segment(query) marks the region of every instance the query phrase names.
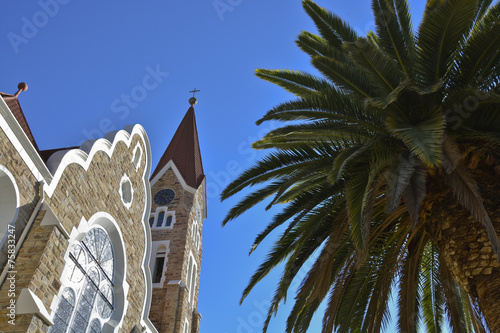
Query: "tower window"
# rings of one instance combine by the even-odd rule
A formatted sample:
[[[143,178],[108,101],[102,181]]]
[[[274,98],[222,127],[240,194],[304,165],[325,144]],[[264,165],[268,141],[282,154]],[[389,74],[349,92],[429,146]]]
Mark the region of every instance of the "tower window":
[[[158,216],[157,224],[156,227],[161,227],[164,221],[165,213],[164,211],[161,211]]]
[[[170,227],[172,223],[173,217],[172,215],[168,215],[167,218],[165,226],[168,227]]]
[[[153,283],[160,283],[161,281],[163,271],[163,267],[165,259],[164,255],[163,257],[157,257],[156,259],[155,266],[155,270],[153,276]]]
[[[149,221],[151,229],[152,228],[173,228],[173,224],[175,223],[175,212],[171,211],[167,211],[164,207],[158,209],[156,213],[151,215]]]
[[[186,284],[189,290],[189,303],[193,306],[194,304],[195,288],[197,273],[197,267],[192,255],[191,254],[188,264],[188,272],[186,282]]]
[[[161,242],[152,242],[154,247],[156,243],[156,249],[154,257],[151,258],[150,265],[152,275],[152,279],[153,287],[161,287],[160,285],[164,279],[164,275],[166,271],[166,264],[168,259],[167,255],[168,253],[169,241],[162,241]]]

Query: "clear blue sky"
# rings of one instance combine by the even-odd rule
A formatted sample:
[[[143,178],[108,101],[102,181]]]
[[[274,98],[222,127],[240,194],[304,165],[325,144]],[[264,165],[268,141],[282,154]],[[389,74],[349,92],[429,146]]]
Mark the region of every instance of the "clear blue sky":
[[[204,227],[199,310],[203,317],[201,327],[202,333],[249,333],[261,331],[265,310],[280,272],[275,272],[262,282],[240,307],[239,298],[251,275],[265,256],[276,233],[249,258],[248,251],[256,234],[267,224],[272,213],[258,207],[222,229],[220,223],[228,210],[241,196],[220,204],[219,192],[240,172],[254,163],[263,154],[251,151],[249,145],[270,129],[269,125],[256,126],[255,121],[274,105],[292,97],[282,90],[256,78],[253,73],[256,68],[281,68],[311,70],[308,57],[295,46],[294,40],[301,30],[315,31],[299,0],[250,1],[246,0],[164,1],[97,1],[43,0],[39,1],[11,1],[3,3],[0,24],[0,92],[15,93],[19,82],[26,81],[30,89],[19,98],[40,150],[78,145],[86,139],[104,135],[106,131],[121,129],[127,124],[140,123],[145,127],[151,142],[154,168],[188,108],[189,89],[198,88],[196,114],[201,147],[208,188],[208,216]],[[349,22],[360,34],[374,28],[370,2],[366,0],[335,1],[317,0],[318,4],[330,9]],[[288,303],[283,305],[268,332],[282,332],[293,298],[290,293]],[[424,0],[412,0],[414,19],[419,20],[423,10]],[[319,315],[311,325],[310,332],[318,332],[322,320]]]

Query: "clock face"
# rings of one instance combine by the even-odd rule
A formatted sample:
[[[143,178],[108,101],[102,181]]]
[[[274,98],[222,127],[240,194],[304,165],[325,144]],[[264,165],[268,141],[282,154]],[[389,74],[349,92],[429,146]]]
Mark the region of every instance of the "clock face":
[[[165,205],[171,202],[175,197],[175,193],[173,190],[169,189],[163,189],[159,191],[154,195],[154,202],[158,205]]]

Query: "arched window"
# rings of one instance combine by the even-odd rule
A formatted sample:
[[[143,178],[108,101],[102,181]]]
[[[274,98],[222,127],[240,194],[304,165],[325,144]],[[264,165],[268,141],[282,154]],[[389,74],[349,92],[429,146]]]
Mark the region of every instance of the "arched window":
[[[172,215],[168,215],[167,218],[165,225],[165,227],[170,227],[172,224],[173,217]]]
[[[167,241],[156,241],[152,242],[152,254],[150,260],[150,268],[153,288],[162,288],[165,280],[165,276],[167,268],[169,248],[170,241],[166,240]]]
[[[166,246],[164,245],[160,245],[156,253],[153,275],[152,280],[153,278],[153,283],[160,283],[163,275],[166,257]]]
[[[193,305],[194,305],[194,298],[196,291],[195,293],[195,288],[197,273],[197,268],[195,263],[193,266],[193,273],[191,278],[190,289],[191,290],[190,295],[190,304]]]
[[[69,281],[63,292],[54,317],[54,325],[49,329],[49,333],[70,332],[101,332],[103,326],[109,319],[113,313],[115,301],[114,296],[114,285],[115,257],[112,243],[106,231],[98,227],[91,228],[82,240],[73,244],[70,248],[68,261],[64,269]]]
[[[156,227],[162,227],[163,221],[164,223],[165,212],[163,211],[161,211],[158,216]]]
[[[187,277],[186,284],[189,290],[189,304],[194,305],[195,288],[197,273],[197,267],[192,255],[191,254],[188,264],[188,272]]]
[[[7,235],[12,233],[14,229],[12,227],[17,215],[19,203],[19,197],[17,188],[13,177],[8,170],[0,165],[0,247],[4,244]]]
[[[152,228],[168,228],[172,229],[175,222],[175,212],[171,211],[168,211],[164,208],[159,208],[155,213],[151,215],[149,221],[151,229]]]
[[[140,164],[140,163],[142,152],[141,146],[137,145],[134,151],[134,156],[132,162],[132,163],[136,170],[139,168]]]
[[[195,210],[195,219],[194,217],[192,224],[193,222],[191,233],[194,248],[198,250],[201,242],[201,238],[200,233],[201,231],[202,213],[199,203],[196,203]]]

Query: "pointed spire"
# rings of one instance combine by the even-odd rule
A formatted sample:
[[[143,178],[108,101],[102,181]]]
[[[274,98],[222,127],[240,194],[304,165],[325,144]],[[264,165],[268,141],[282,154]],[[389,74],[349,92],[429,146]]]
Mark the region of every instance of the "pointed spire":
[[[163,168],[170,160],[172,160],[186,182],[190,186],[194,188],[198,188],[204,177],[201,155],[199,144],[194,108],[191,105],[179,126],[170,143],[159,162],[151,177],[152,180]]]

